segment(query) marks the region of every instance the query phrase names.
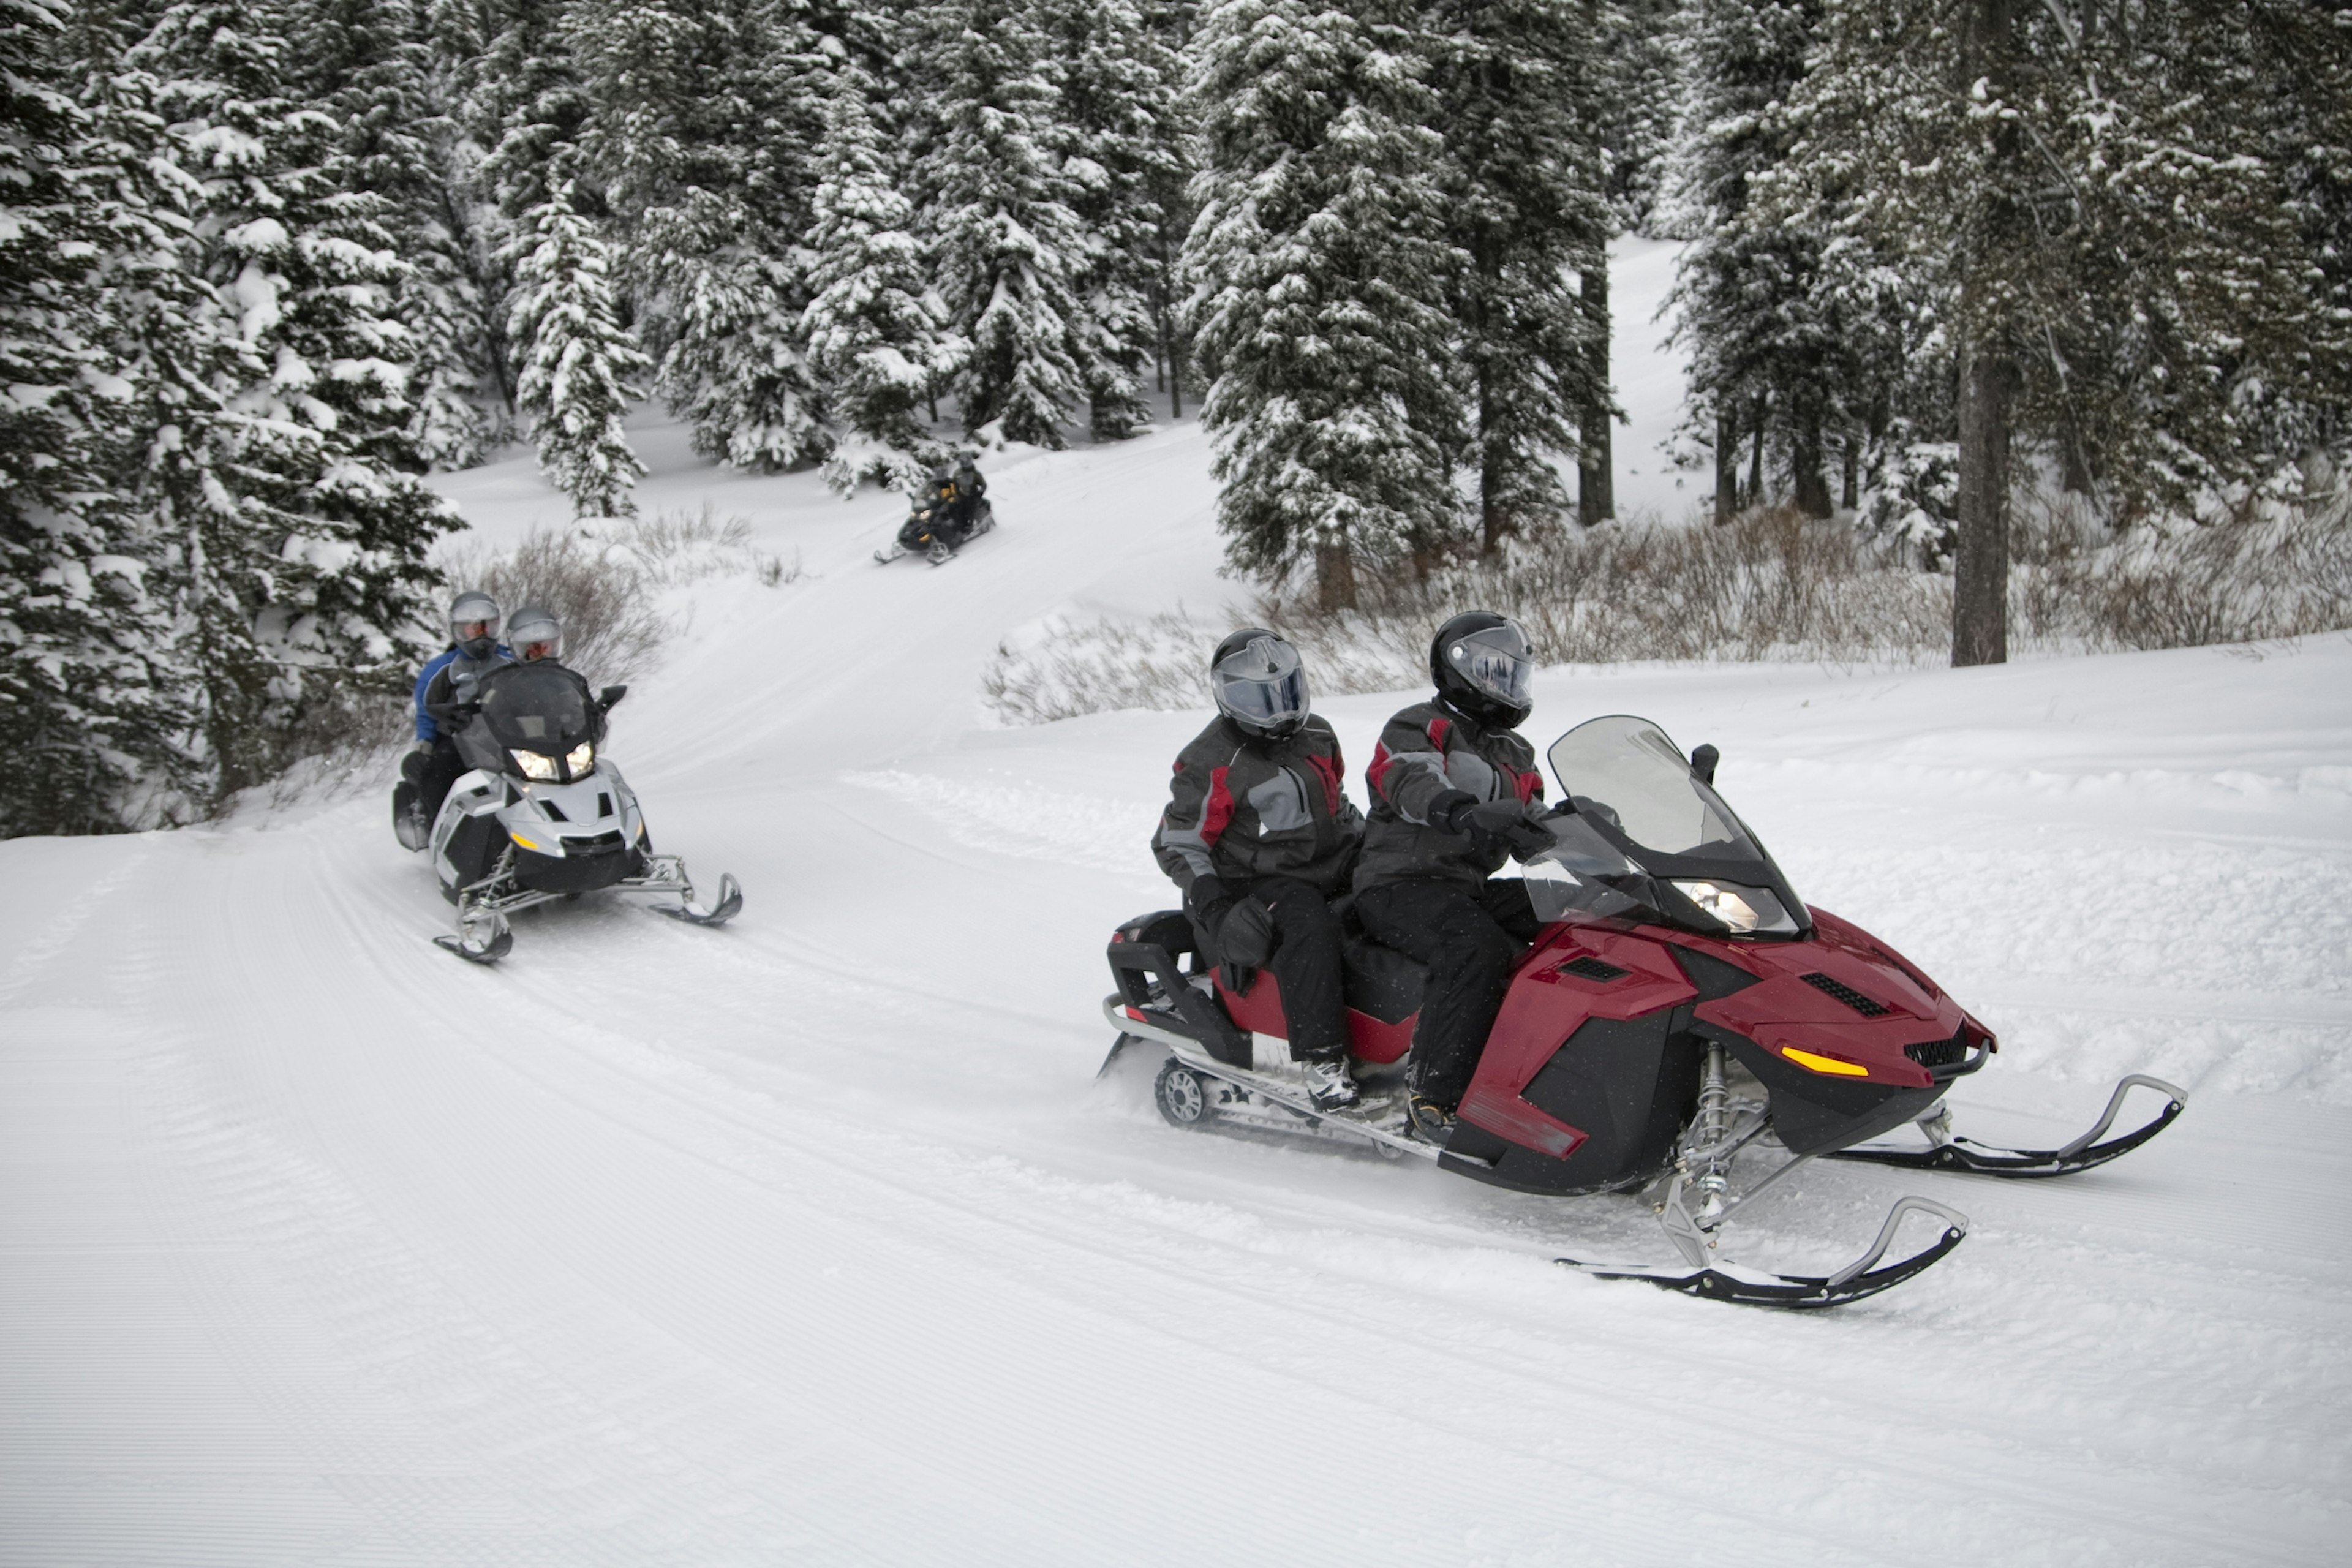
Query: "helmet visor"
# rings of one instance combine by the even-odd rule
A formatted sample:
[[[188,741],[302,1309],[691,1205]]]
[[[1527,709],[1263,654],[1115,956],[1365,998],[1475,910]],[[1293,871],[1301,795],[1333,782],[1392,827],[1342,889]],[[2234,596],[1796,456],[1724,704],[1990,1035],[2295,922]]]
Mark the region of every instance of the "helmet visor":
[[[1212,683],[1218,707],[1234,720],[1256,727],[1270,729],[1304,721],[1310,710],[1307,686],[1302,662],[1294,647],[1277,637],[1257,637],[1213,667]]]
[[[1502,626],[1482,629],[1456,639],[1445,649],[1449,664],[1475,689],[1507,707],[1529,707],[1529,689],[1534,666],[1532,647],[1525,631],[1516,621],[1507,621]]]

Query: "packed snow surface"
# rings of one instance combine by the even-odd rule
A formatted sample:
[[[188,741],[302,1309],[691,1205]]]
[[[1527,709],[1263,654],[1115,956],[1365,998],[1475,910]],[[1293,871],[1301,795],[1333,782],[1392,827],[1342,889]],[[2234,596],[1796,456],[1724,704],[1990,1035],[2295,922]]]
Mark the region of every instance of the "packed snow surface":
[[[1849,1166],[1810,1169],[1733,1232],[1733,1257],[1789,1269],[1835,1267],[1905,1191],[1964,1209],[1975,1228],[1952,1258],[1895,1292],[1822,1316],[1741,1310],[1570,1275],[1554,1257],[1670,1258],[1635,1199],[1542,1200],[1375,1158],[1169,1129],[1150,1108],[1148,1051],[1097,1082],[1110,928],[1172,900],[1145,848],[1171,757],[1204,714],[1113,713],[1021,731],[985,726],[977,682],[998,637],[1037,616],[1219,604],[1205,442],[1197,427],[992,468],[1001,528],[945,569],[870,562],[898,521],[887,497],[833,502],[807,478],[734,479],[695,464],[674,427],[646,423],[647,510],[712,502],[804,571],[795,582],[713,579],[687,591],[693,626],[616,714],[613,737],[662,847],[747,889],[734,925],[701,931],[605,898],[523,916],[501,966],[467,967],[429,944],[447,918],[425,864],[394,846],[381,797],[252,812],[214,830],[0,846],[0,1563],[35,1564],[1510,1563],[2103,1564],[2340,1562],[2352,1535],[2352,641],[1889,673],[1803,667],[1562,667],[1540,678],[1532,733],[1622,710],[1724,750],[1721,783],[1807,897],[1890,940],[2001,1034],[2001,1057],[1952,1096],[1965,1131],[2042,1147],[2085,1127],[2116,1074],[2147,1069],[2192,1091],[2179,1123],[2126,1161],[2064,1183],[2011,1183]],[[520,460],[446,482],[491,540],[562,514]],[[1359,770],[1395,697],[1326,705]]]

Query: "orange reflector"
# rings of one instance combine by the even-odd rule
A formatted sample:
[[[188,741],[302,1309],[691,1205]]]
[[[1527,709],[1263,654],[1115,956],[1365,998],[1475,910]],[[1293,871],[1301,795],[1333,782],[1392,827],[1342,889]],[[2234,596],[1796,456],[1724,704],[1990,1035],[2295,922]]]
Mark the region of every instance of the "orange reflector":
[[[515,843],[523,848],[534,851],[539,851],[541,847],[534,842],[510,831],[510,836]]]
[[[1868,1076],[1868,1068],[1854,1063],[1784,1046],[1780,1049],[1784,1056],[1809,1070],[1821,1074],[1843,1076]]]

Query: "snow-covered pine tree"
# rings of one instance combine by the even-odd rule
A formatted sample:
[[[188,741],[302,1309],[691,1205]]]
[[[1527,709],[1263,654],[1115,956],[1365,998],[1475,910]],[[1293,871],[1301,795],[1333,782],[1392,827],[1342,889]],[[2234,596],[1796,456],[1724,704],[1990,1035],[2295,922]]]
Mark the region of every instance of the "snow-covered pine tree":
[[[1827,216],[1813,214],[1748,222],[1755,184],[1785,163],[1798,133],[1786,107],[1805,73],[1821,0],[1698,0],[1690,24],[1691,114],[1682,174],[1688,186],[1681,205],[1699,220],[1699,233],[1681,260],[1675,293],[1675,336],[1691,350],[1690,386],[1696,418],[1710,423],[1717,479],[1717,518],[1762,501],[1767,454],[1786,461],[1795,501],[1808,514],[1826,517],[1832,509],[1824,465],[1827,432],[1850,427],[1857,368],[1852,351],[1862,324],[1837,319],[1819,286]],[[1750,471],[1744,491],[1736,479],[1744,444]]]
[[[63,0],[0,0],[0,381],[9,391],[0,401],[0,835],[100,832],[143,825],[141,796],[173,784],[177,763],[173,698],[150,674],[169,629],[147,591],[146,542],[112,488],[107,434],[121,418],[127,389],[109,341],[106,262],[116,247],[161,241],[143,214],[121,214],[101,166],[110,142],[105,120],[79,106]]]
[[[1098,440],[1132,435],[1149,418],[1141,375],[1159,350],[1167,289],[1169,215],[1161,200],[1187,178],[1176,58],[1145,23],[1133,0],[1052,0],[1045,25],[1060,69],[1064,169],[1070,177],[1086,251],[1072,281],[1084,308],[1073,335],[1072,352],[1087,390],[1092,432]]]
[[[1654,235],[1675,135],[1675,116],[1682,91],[1677,45],[1678,0],[1605,0],[1594,11],[1599,89],[1589,95],[1597,104],[1607,169],[1607,190],[1616,227],[1622,232]]]
[[[177,162],[191,182],[180,271],[199,285],[189,300],[163,300],[136,331],[152,427],[130,433],[150,461],[135,500],[172,543],[160,573],[176,597],[180,662],[191,679],[205,793],[215,800],[265,777],[283,762],[301,726],[362,692],[399,690],[421,649],[415,637],[434,578],[425,552],[452,519],[446,504],[399,469],[408,460],[407,337],[390,314],[390,295],[403,270],[379,222],[380,198],[351,190],[335,119],[278,96],[289,78],[284,11],[270,0],[192,1],[168,8],[130,62],[152,74]]]
[[[1297,0],[1215,0],[1201,12],[1192,88],[1205,139],[1199,216],[1186,242],[1187,313],[1209,386],[1202,417],[1213,432],[1228,560],[1245,571],[1278,575],[1312,563],[1319,603],[1330,610],[1354,604],[1354,566],[1451,533],[1456,510],[1446,454],[1459,447],[1462,417],[1446,292],[1454,258],[1444,237],[1441,138],[1426,127],[1432,106],[1414,17],[1402,7],[1368,4],[1345,12]]]
[[[915,413],[929,389],[951,374],[967,346],[950,329],[945,305],[929,281],[924,248],[914,235],[914,207],[900,191],[872,117],[869,77],[846,64],[833,77],[825,131],[816,163],[824,172],[814,196],[812,298],[802,324],[812,370],[841,429],[841,438],[825,465],[826,480],[846,499],[866,478],[914,493],[931,453]]]
[[[745,468],[777,469],[824,455],[832,437],[807,368],[799,321],[809,299],[805,239],[812,174],[806,156],[821,132],[819,93],[827,61],[793,9],[769,0],[682,5],[674,0],[586,0],[570,21],[590,111],[580,139],[583,173],[599,182],[613,216],[622,282],[635,308],[639,336],[660,349],[657,384],[672,411],[694,424],[696,448]]]
[[[587,111],[563,22],[571,0],[432,0],[433,32],[457,140],[451,161],[465,169],[471,247],[469,259],[482,296],[488,369],[499,395],[501,432],[509,435],[520,419],[516,386],[520,367],[505,331],[511,304],[513,242],[529,215],[546,204],[553,188],[578,174],[576,141]]]
[[[407,268],[398,280],[394,308],[412,343],[409,437],[419,465],[432,468],[464,468],[479,459],[492,428],[482,407],[490,376],[489,336],[459,167],[453,165],[454,131],[435,102],[432,52],[411,0],[305,0],[299,58],[308,92],[340,120],[349,177],[354,188],[382,197],[382,221]]]
[[[1060,156],[1059,94],[1047,64],[1047,44],[1024,0],[940,0],[926,19],[938,135],[919,178],[931,201],[922,221],[934,239],[938,283],[955,330],[971,346],[953,381],[967,434],[977,437],[992,428],[1003,438],[1060,449],[1070,408],[1087,390],[1069,345],[1082,310],[1072,279],[1086,263],[1087,240],[1070,202],[1078,195]]]
[[[2005,658],[2012,437],[2060,445],[2071,434],[2105,474],[2115,514],[2230,497],[2274,478],[2292,458],[2294,409],[2347,403],[2345,358],[2308,352],[2342,330],[2268,138],[2285,71],[2273,57],[2284,45],[2343,41],[2297,31],[2294,0],[2149,0],[2120,18],[2097,6],[2011,0],[1828,0],[1813,68],[1794,96],[1791,117],[1806,132],[1753,218],[1757,227],[1847,203],[1847,227],[1910,275],[1945,317],[1958,351],[1958,508],[1953,657],[1961,665]]]
[[[1453,275],[1452,307],[1471,384],[1469,465],[1476,473],[1482,550],[1492,552],[1504,535],[1559,513],[1566,501],[1553,461],[1564,454],[1606,458],[1579,440],[1578,426],[1613,413],[1592,321],[1577,281],[1605,268],[1610,222],[1591,68],[1595,50],[1581,7],[1556,0],[1439,0],[1429,11],[1439,123],[1446,128],[1444,195],[1451,241],[1463,258]]]
[[[519,358],[518,405],[529,422],[542,471],[572,500],[577,517],[627,515],[635,510],[630,491],[646,470],[625,435],[625,421],[629,406],[645,395],[629,380],[652,363],[617,321],[609,255],[593,223],[573,209],[572,187],[567,182],[528,216],[528,226],[511,243],[509,263],[515,281],[508,332]]]

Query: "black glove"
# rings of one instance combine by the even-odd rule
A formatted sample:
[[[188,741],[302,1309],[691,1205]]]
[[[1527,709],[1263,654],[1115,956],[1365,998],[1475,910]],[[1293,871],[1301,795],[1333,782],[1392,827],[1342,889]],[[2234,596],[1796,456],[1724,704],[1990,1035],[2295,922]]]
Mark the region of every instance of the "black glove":
[[[1476,804],[1454,813],[1457,831],[1470,837],[1483,853],[1507,852],[1517,858],[1526,858],[1553,847],[1553,835],[1531,819],[1529,805],[1513,797]]]
[[[1213,934],[1221,960],[1236,968],[1264,968],[1280,941],[1270,905],[1252,893],[1234,900]]]
[[[1221,879],[1213,874],[1197,878],[1184,894],[1187,911],[1197,926],[1212,939],[1234,901],[1234,896],[1226,890]]]
[[[1426,811],[1426,819],[1430,824],[1445,831],[1459,834],[1467,831],[1462,824],[1463,815],[1478,804],[1475,797],[1464,791],[1447,788],[1431,800]]]

